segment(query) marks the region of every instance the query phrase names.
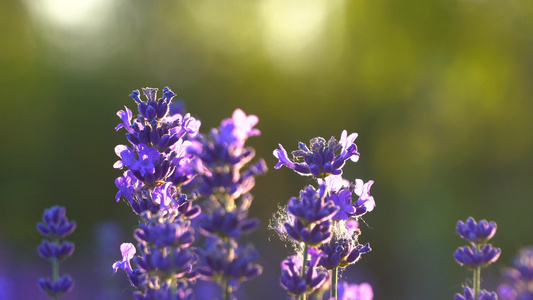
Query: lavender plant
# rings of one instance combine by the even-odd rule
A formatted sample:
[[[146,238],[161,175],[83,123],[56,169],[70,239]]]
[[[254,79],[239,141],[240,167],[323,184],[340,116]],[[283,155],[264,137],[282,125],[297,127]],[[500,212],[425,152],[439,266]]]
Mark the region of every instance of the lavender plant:
[[[258,135],[260,130],[253,128],[258,121],[257,116],[247,115],[239,108],[234,112],[232,118],[224,120],[218,129],[212,129],[209,135],[198,134],[201,122],[187,114],[175,113],[171,101],[175,95],[169,88],[165,88],[161,99],[156,100],[157,89],[147,88],[142,90],[148,101],[141,100],[139,91],[135,91],[129,96],[137,103],[139,113],[132,122],[133,114],[127,107],[117,113],[122,121],[115,129],[125,128],[130,145],[119,145],[114,149],[119,158],[114,167],[125,171],[115,182],[119,190],[115,200],[125,199],[142,222],[134,233],[140,254],[135,256],[137,250],[132,243],[121,244],[122,260],[112,265],[115,273],[120,267],[125,271],[135,289],[136,299],[192,299],[192,293],[190,287],[198,277],[222,283],[222,291],[225,299],[231,299],[233,291],[243,282],[261,274],[262,268],[252,262],[259,256],[252,245],[245,245],[240,241],[240,237],[253,231],[260,224],[256,218],[248,218],[248,209],[253,199],[249,192],[255,183],[255,176],[265,173],[267,169],[263,159],[247,167],[256,153],[253,149],[244,145],[248,137]],[[133,269],[130,262],[133,258],[137,268]]]
[[[481,269],[489,265],[497,260],[501,253],[501,249],[493,247],[491,244],[487,243],[495,234],[497,227],[495,222],[489,222],[482,220],[478,223],[471,216],[464,222],[459,220],[455,229],[462,238],[469,242],[470,246],[463,246],[458,248],[454,253],[454,258],[459,265],[464,266],[468,269],[473,271],[473,287],[464,286],[463,294],[456,294],[454,300],[497,300],[497,293],[481,290],[480,286],[481,280]]]
[[[303,143],[299,142],[299,149],[292,152],[293,160],[289,159],[286,151],[282,145],[272,153],[278,160],[275,169],[285,166],[304,176],[311,176],[317,181],[318,189],[308,185],[301,191],[299,199],[294,197],[289,200],[288,205],[280,210],[271,223],[271,228],[277,231],[281,238],[293,242],[297,255],[291,256],[282,262],[282,273],[280,284],[291,294],[306,299],[307,295],[319,289],[326,280],[328,269],[331,282],[330,293],[331,298],[337,298],[337,281],[339,269],[343,269],[359,260],[362,254],[372,251],[369,244],[363,245],[359,244],[360,231],[353,223],[362,216],[375,208],[375,202],[369,191],[374,181],[365,182],[360,179],[350,182],[342,178],[342,169],[347,160],[358,161],[359,157],[355,143],[356,133],[349,134],[344,130],[338,142],[333,136],[327,141],[320,137],[312,139],[309,147]],[[352,199],[355,193],[357,200]]]
[[[37,249],[38,254],[43,258],[51,262],[52,266],[52,279],[48,278],[40,278],[37,285],[52,298],[57,300],[58,299],[73,288],[74,283],[71,277],[67,274],[59,276],[59,263],[72,255],[74,251],[74,244],[63,239],[73,233],[76,227],[76,221],[69,221],[66,215],[66,208],[59,206],[54,206],[44,210],[42,221],[37,224],[37,230],[44,238]]]
[[[125,243],[120,246],[123,259],[113,264],[114,273],[121,267],[127,274],[131,283],[136,289],[134,293],[136,299],[190,299],[192,295],[189,285],[198,275],[194,267],[199,258],[190,245],[195,241],[194,233],[190,222],[200,214],[200,207],[193,204],[187,194],[182,193],[181,186],[189,182],[194,176],[191,171],[192,158],[185,150],[191,142],[187,140],[198,133],[200,122],[189,115],[169,114],[172,99],[176,95],[168,88],[163,89],[163,98],[156,100],[157,89],[147,88],[142,90],[148,101],[141,100],[139,91],[134,91],[130,96],[137,104],[139,113],[133,121],[133,113],[126,107],[117,113],[122,122],[115,129],[125,128],[130,146],[122,145],[115,146],[115,152],[121,158],[113,166],[119,169],[125,169],[123,175],[114,181],[119,190],[116,196],[117,202],[123,197],[140,219],[141,223],[135,231],[134,236],[138,243],[139,255],[135,256],[136,250],[133,244]],[[137,268],[133,270],[130,263],[133,258]]]
[[[518,255],[513,260],[512,267],[506,268],[503,271],[503,276],[506,281],[499,286],[497,291],[501,300],[529,300],[533,299],[533,246],[529,246],[519,250]]]
[[[252,202],[253,197],[249,192],[255,184],[255,177],[265,173],[267,169],[265,162],[261,159],[253,164],[248,164],[255,157],[255,150],[250,147],[245,147],[246,140],[250,137],[259,135],[260,131],[254,128],[259,119],[254,115],[246,115],[242,110],[238,109],[233,112],[232,118],[223,120],[219,128],[211,130],[209,135],[199,135],[192,143],[187,152],[194,157],[194,169],[196,176],[196,192],[202,201],[202,218],[199,223],[199,230],[205,237],[204,245],[199,250],[202,264],[198,271],[204,279],[221,282],[224,299],[231,299],[233,293],[238,287],[240,283],[252,279],[262,273],[262,267],[254,262],[258,255],[252,244],[241,243],[241,237],[254,231],[259,225],[259,219],[248,217],[248,210]]]

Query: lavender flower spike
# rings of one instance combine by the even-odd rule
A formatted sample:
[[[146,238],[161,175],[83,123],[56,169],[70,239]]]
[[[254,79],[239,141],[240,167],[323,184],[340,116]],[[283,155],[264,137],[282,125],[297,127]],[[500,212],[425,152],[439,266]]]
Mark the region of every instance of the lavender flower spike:
[[[71,234],[76,229],[76,222],[67,220],[65,207],[54,206],[45,210],[43,216],[43,222],[37,223],[37,228],[40,234],[47,238],[43,240],[41,244],[37,249],[39,255],[43,258],[51,262],[53,271],[53,278],[40,278],[37,285],[52,298],[57,299],[69,291],[73,288],[73,281],[69,275],[59,276],[59,263],[72,255],[74,251],[74,244],[67,241],[62,241],[62,239]]]

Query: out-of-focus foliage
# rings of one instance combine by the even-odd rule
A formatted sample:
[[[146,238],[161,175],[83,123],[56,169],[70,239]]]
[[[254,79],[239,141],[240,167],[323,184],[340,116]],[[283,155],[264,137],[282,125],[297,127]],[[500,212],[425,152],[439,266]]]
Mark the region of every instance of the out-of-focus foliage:
[[[34,249],[40,240],[34,226],[44,208],[56,204],[66,206],[72,219],[78,222],[78,231],[72,236],[77,248],[69,274],[83,273],[81,262],[107,267],[91,253],[97,243],[93,233],[96,224],[113,219],[121,224],[125,243],[132,240],[130,232],[137,222],[125,203],[114,203],[114,179],[121,173],[113,169],[115,144],[126,143],[123,133],[115,133],[116,111],[134,103],[127,96],[134,88],[170,86],[187,104],[188,110],[202,121],[203,133],[229,116],[236,107],[259,117],[262,136],[249,140],[270,166],[269,174],[258,179],[251,214],[261,218],[263,226],[253,239],[261,253],[264,274],[244,287],[243,293],[260,290],[283,292],[277,281],[280,262],[289,252],[265,228],[272,213],[308,182],[287,169],[275,170],[272,152],[279,143],[296,148],[298,140],[306,142],[314,136],[339,136],[343,129],[359,133],[360,162],[345,166],[346,178],[362,177],[375,180],[372,192],[378,206],[366,219],[361,240],[371,242],[373,251],[354,267],[349,282],[367,281],[373,284],[376,299],[450,299],[469,275],[454,263],[452,253],[461,242],[454,232],[455,221],[471,216],[497,221],[499,228],[493,245],[503,248],[499,262],[484,272],[483,288],[496,288],[499,270],[519,247],[533,243],[532,193],[533,189],[533,2],[524,0],[305,1],[301,0],[223,1],[28,0],[21,2],[6,0],[0,2],[0,85],[2,89],[0,138],[0,238],[2,242],[0,277],[11,273],[6,261],[40,264]],[[111,280],[111,263],[119,257],[119,242],[103,247],[116,248],[116,257],[106,257],[108,269],[100,271]],[[111,287],[77,281],[76,289],[106,290]],[[120,295],[131,295],[126,283],[116,286]]]

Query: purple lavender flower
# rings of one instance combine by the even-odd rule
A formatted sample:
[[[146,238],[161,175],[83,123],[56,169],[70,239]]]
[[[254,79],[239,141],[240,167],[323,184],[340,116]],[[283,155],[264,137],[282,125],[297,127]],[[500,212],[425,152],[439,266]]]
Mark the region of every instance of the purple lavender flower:
[[[533,247],[529,246],[520,250],[517,256],[513,260],[512,268],[505,268],[503,271],[503,276],[506,282],[501,284],[497,289],[500,299],[507,300],[526,300],[533,299]]]
[[[373,300],[374,295],[373,290],[371,285],[367,283],[355,284],[349,284],[343,281],[341,284],[339,284],[337,300]]]
[[[38,286],[44,291],[52,298],[56,299],[62,296],[72,290],[74,283],[72,279],[69,275],[63,275],[55,280],[51,280],[48,278],[39,278],[38,282]]]
[[[342,238],[338,239],[333,239],[319,247],[320,250],[324,255],[320,258],[319,265],[327,269],[333,269],[339,267],[344,268],[356,262],[360,259],[361,255],[369,252],[372,250],[368,243],[365,245],[358,244],[356,238]]]
[[[238,289],[239,283],[250,280],[260,275],[263,269],[260,265],[252,263],[258,258],[258,253],[251,244],[244,247],[238,245],[235,241],[230,239],[226,242],[218,238],[209,238],[206,243],[206,247],[200,249],[202,262],[200,267],[198,268],[198,272],[204,279],[209,280],[218,281],[223,280],[227,281],[232,290]]]
[[[287,208],[288,212],[298,218],[302,223],[307,224],[321,223],[327,220],[331,220],[334,215],[336,214],[339,209],[332,201],[326,201],[325,196],[325,186],[321,184],[317,191],[313,186],[309,185],[300,191],[300,198],[293,197],[289,200]]]
[[[41,235],[42,235],[46,238],[54,240],[64,238],[69,235],[75,230],[76,226],[76,221],[69,221],[66,215],[66,208],[59,206],[54,206],[45,210],[42,217],[42,222],[37,223],[37,229]]]
[[[256,176],[264,174],[267,170],[266,164],[262,159],[248,167],[246,170],[240,170],[252,160],[255,155],[255,149],[248,147],[243,147],[248,137],[258,135],[260,132],[252,127],[257,123],[257,117],[253,115],[246,116],[242,110],[237,109],[233,114],[232,119],[227,119],[223,120],[219,128],[211,130],[209,136],[205,136],[199,135],[187,150],[189,154],[194,156],[196,164],[195,170],[201,178],[200,183],[197,189],[200,194],[205,197],[228,194],[229,198],[235,199],[246,193],[248,193],[254,185]],[[231,203],[227,204],[231,207]]]
[[[347,189],[342,189],[338,194],[334,194],[329,197],[328,200],[331,200],[339,209],[337,213],[333,217],[334,220],[347,220],[351,216],[355,215],[356,209],[352,204],[351,191]]]
[[[130,260],[132,260],[135,255],[136,251],[135,247],[133,244],[129,243],[124,243],[120,245],[120,249],[122,254],[122,260],[116,262],[112,265],[113,271],[113,273],[116,273],[119,268],[123,269],[129,276],[133,271],[131,267]]]
[[[196,272],[193,269],[194,264],[198,261],[198,256],[188,248],[170,248],[165,251],[160,251],[160,249],[153,247],[147,247],[143,246],[143,255],[134,257],[134,260],[142,272],[152,276],[156,275],[163,278],[191,278],[196,276]]]
[[[480,288],[481,278],[481,269],[496,261],[499,257],[501,253],[501,249],[493,247],[492,245],[486,243],[495,233],[497,225],[493,222],[488,223],[485,219],[478,223],[474,219],[470,217],[466,223],[459,221],[456,228],[460,236],[470,242],[470,246],[459,247],[454,253],[454,258],[458,264],[467,268],[473,270],[473,288],[471,289],[466,285],[463,294],[456,294],[454,300],[497,300],[497,295],[493,292],[488,292]]]
[[[283,224],[286,233],[294,240],[313,246],[317,246],[330,240],[332,235],[331,228],[333,216],[337,213],[338,207],[331,201],[325,201],[325,185],[321,184],[317,192],[312,186],[308,186],[301,190],[299,198],[293,197],[289,200],[287,207],[287,212],[292,216],[287,223]]]
[[[117,272],[119,268],[124,270],[128,276],[132,286],[139,288],[139,284],[141,273],[138,269],[133,270],[130,262],[134,257],[136,253],[136,250],[134,245],[130,243],[122,243],[120,248],[122,255],[122,260],[116,262],[112,265],[113,273]]]
[[[370,194],[370,188],[375,181],[371,180],[365,183],[360,179],[355,179],[354,193],[359,196],[358,200],[354,204],[356,208],[355,216],[360,216],[371,211],[376,207],[374,199]]]
[[[465,223],[459,220],[457,223],[456,229],[460,236],[464,239],[474,244],[481,244],[485,243],[493,237],[496,231],[497,227],[496,223],[491,221],[490,223],[485,220],[481,220],[478,224],[472,217],[469,217]]]
[[[223,121],[220,127],[220,142],[225,143],[236,146],[236,148],[243,148],[244,144],[248,137],[260,135],[260,130],[253,128],[258,122],[258,117],[254,115],[246,115],[245,112],[240,109],[236,109],[232,115],[232,119],[227,119]]]
[[[163,98],[157,99],[157,89],[147,88],[142,90],[147,100],[142,100],[139,91],[133,91],[130,96],[137,103],[139,114],[135,117],[128,108],[117,113],[121,121],[116,130],[123,128],[131,145],[119,145],[114,150],[120,159],[113,167],[126,170],[115,182],[118,189],[116,199],[124,198],[143,221],[134,235],[138,242],[139,255],[133,258],[139,269],[131,270],[129,255],[113,267],[125,267],[132,283],[140,290],[134,294],[137,299],[150,299],[159,297],[180,299],[189,297],[189,293],[168,293],[167,287],[177,291],[175,280],[192,280],[197,276],[196,263],[199,258],[191,246],[195,239],[191,220],[209,240],[215,238],[225,246],[223,255],[211,265],[203,266],[204,278],[210,270],[214,281],[223,278],[226,284],[235,285],[239,282],[260,275],[262,268],[251,262],[257,257],[257,253],[235,243],[239,237],[256,229],[259,223],[257,219],[246,217],[252,198],[249,192],[255,183],[255,177],[266,172],[267,168],[263,160],[249,164],[255,155],[254,148],[244,147],[248,137],[259,135],[259,130],[254,128],[258,121],[256,115],[247,115],[240,109],[235,110],[231,118],[223,120],[219,128],[211,130],[210,135],[197,135],[201,122],[182,111],[176,113],[171,102],[175,95],[167,86],[163,91]],[[196,251],[203,256],[210,251],[200,249]],[[202,214],[199,206],[191,203],[197,200],[202,207]],[[230,297],[233,286],[225,290]],[[218,269],[220,261],[225,262],[222,269]],[[208,260],[202,256],[202,262]],[[209,260],[217,255],[210,255]]]
[[[319,288],[327,280],[327,272],[323,269],[317,268],[318,258],[314,258],[307,262],[307,269],[304,276],[301,273],[302,265],[302,261],[301,257],[295,255],[289,257],[281,263],[282,273],[280,280],[281,286],[293,295],[300,295],[306,293],[310,293]]]
[[[485,244],[479,249],[474,246],[467,246],[459,247],[454,253],[454,257],[458,264],[462,266],[466,266],[468,268],[472,268],[485,267],[494,262],[498,259],[501,253],[501,248],[495,248],[490,244]]]
[[[475,298],[473,290],[471,289],[467,286],[465,286],[464,289],[464,293],[462,294],[457,294],[454,296],[454,300],[497,300],[498,298],[496,294],[496,293],[483,290],[480,291],[477,299],[473,299]]]
[[[227,237],[232,238],[237,238],[253,231],[259,226],[259,220],[255,218],[247,219],[247,211],[243,210],[239,211],[238,210],[227,212],[223,209],[219,208],[212,214],[204,217],[200,222],[200,228],[205,235],[216,235],[223,238]]]
[[[64,241],[58,245],[56,242],[51,242],[47,240],[43,240],[37,250],[39,255],[43,258],[51,261],[56,260],[59,262],[63,261],[72,255],[74,251],[74,244],[68,241]]]
[[[134,236],[139,243],[156,246],[154,247],[161,249],[168,247],[189,247],[194,241],[194,232],[190,226],[190,221],[177,219],[173,222],[161,222],[153,223],[149,221],[149,223],[142,223],[134,232]]]
[[[138,154],[139,158],[132,161],[130,167],[133,172],[138,171],[143,177],[148,174],[154,175],[155,171],[155,166],[160,159],[160,155],[159,151],[144,144],[138,144]]]
[[[69,291],[73,288],[73,281],[69,275],[59,276],[59,263],[72,255],[74,251],[74,244],[66,241],[61,240],[71,234],[76,229],[76,223],[67,219],[66,214],[66,208],[59,206],[54,206],[45,210],[41,222],[37,224],[37,229],[39,233],[49,240],[43,240],[41,244],[37,249],[39,255],[43,258],[49,260],[52,264],[53,274],[53,278],[40,278],[37,285],[50,296],[57,299]]]
[[[284,226],[287,234],[294,240],[298,242],[302,242],[311,246],[318,246],[329,241],[332,236],[331,228],[332,222],[328,220],[318,224],[312,224],[307,226],[298,219],[295,219],[293,224],[289,223],[285,223]]]
[[[115,181],[120,191],[116,196],[117,200],[122,196],[131,204],[134,210],[139,209],[142,190],[154,188],[167,182],[171,182],[177,186],[188,182],[195,176],[192,171],[191,158],[187,153],[186,149],[190,146],[190,142],[181,140],[187,133],[189,137],[194,137],[198,131],[200,122],[188,114],[183,117],[179,114],[169,115],[168,107],[175,94],[166,87],[163,92],[163,98],[155,100],[157,89],[147,88],[142,91],[148,99],[146,103],[140,99],[138,90],[129,95],[137,102],[140,114],[132,121],[132,113],[128,108],[116,114],[123,120],[115,129],[125,128],[127,131],[126,135],[132,146],[119,145],[115,148],[115,152],[121,159],[114,164],[115,168],[121,169],[125,168],[130,169]]]
[[[311,175],[317,178],[324,178],[332,174],[337,175],[342,174],[342,168],[347,160],[357,161],[359,156],[356,145],[353,143],[358,134],[353,133],[348,136],[345,130],[341,133],[341,138],[338,142],[333,136],[327,143],[324,138],[320,137],[313,138],[310,142],[310,149],[303,143],[299,142],[299,150],[292,151],[294,162],[289,159],[286,151],[280,143],[280,149],[274,150],[273,154],[279,161],[274,168],[278,169],[285,166],[293,170],[302,175]],[[341,149],[340,154],[335,154],[339,149]]]
[[[123,197],[131,204],[132,202],[136,202],[134,195],[141,185],[141,181],[136,178],[130,170],[124,172],[123,176],[119,177],[115,180],[115,184],[119,190],[115,197],[117,202]]]

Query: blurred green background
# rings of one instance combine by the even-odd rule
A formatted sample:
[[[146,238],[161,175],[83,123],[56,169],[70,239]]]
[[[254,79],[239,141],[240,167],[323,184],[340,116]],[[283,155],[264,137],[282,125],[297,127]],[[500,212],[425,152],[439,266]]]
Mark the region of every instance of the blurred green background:
[[[0,85],[2,89],[0,138],[0,276],[8,277],[40,265],[40,271],[24,278],[33,289],[37,277],[49,272],[47,264],[38,258],[34,248],[41,241],[34,227],[45,208],[58,203],[67,207],[68,216],[79,224],[72,238],[77,248],[75,255],[65,263],[64,270],[76,274],[96,274],[95,266],[103,266],[99,284],[78,279],[73,299],[85,299],[81,290],[118,289],[118,297],[128,298],[131,293],[123,274],[111,275],[111,264],[120,258],[119,246],[122,241],[134,242],[131,233],[137,221],[124,201],[116,204],[114,180],[121,173],[111,167],[116,160],[114,145],[127,142],[122,132],[113,131],[119,120],[115,113],[125,105],[134,108],[128,93],[142,87],[170,87],[186,102],[188,111],[202,120],[201,132],[206,132],[238,108],[258,116],[262,135],[248,141],[271,168],[265,177],[258,177],[251,214],[262,219],[262,226],[251,239],[259,249],[265,273],[242,288],[249,299],[273,299],[272,292],[286,298],[278,282],[280,260],[291,253],[266,226],[279,203],[284,203],[310,181],[285,168],[275,171],[272,152],[280,142],[289,151],[316,136],[339,137],[342,129],[359,133],[360,162],[345,165],[345,178],[375,179],[372,192],[378,207],[363,218],[361,241],[370,242],[373,249],[344,276],[350,282],[371,282],[377,299],[451,299],[471,275],[453,262],[452,251],[464,243],[455,232],[455,223],[470,216],[497,221],[499,228],[493,244],[502,248],[501,260],[483,272],[482,288],[495,289],[500,279],[500,269],[509,263],[518,248],[533,243],[533,84],[533,2],[529,0],[450,0],[326,1],[304,0],[221,1],[31,0],[22,1],[0,1]],[[114,235],[106,241],[102,232],[114,231]],[[107,249],[109,256],[100,255],[101,248]]]

